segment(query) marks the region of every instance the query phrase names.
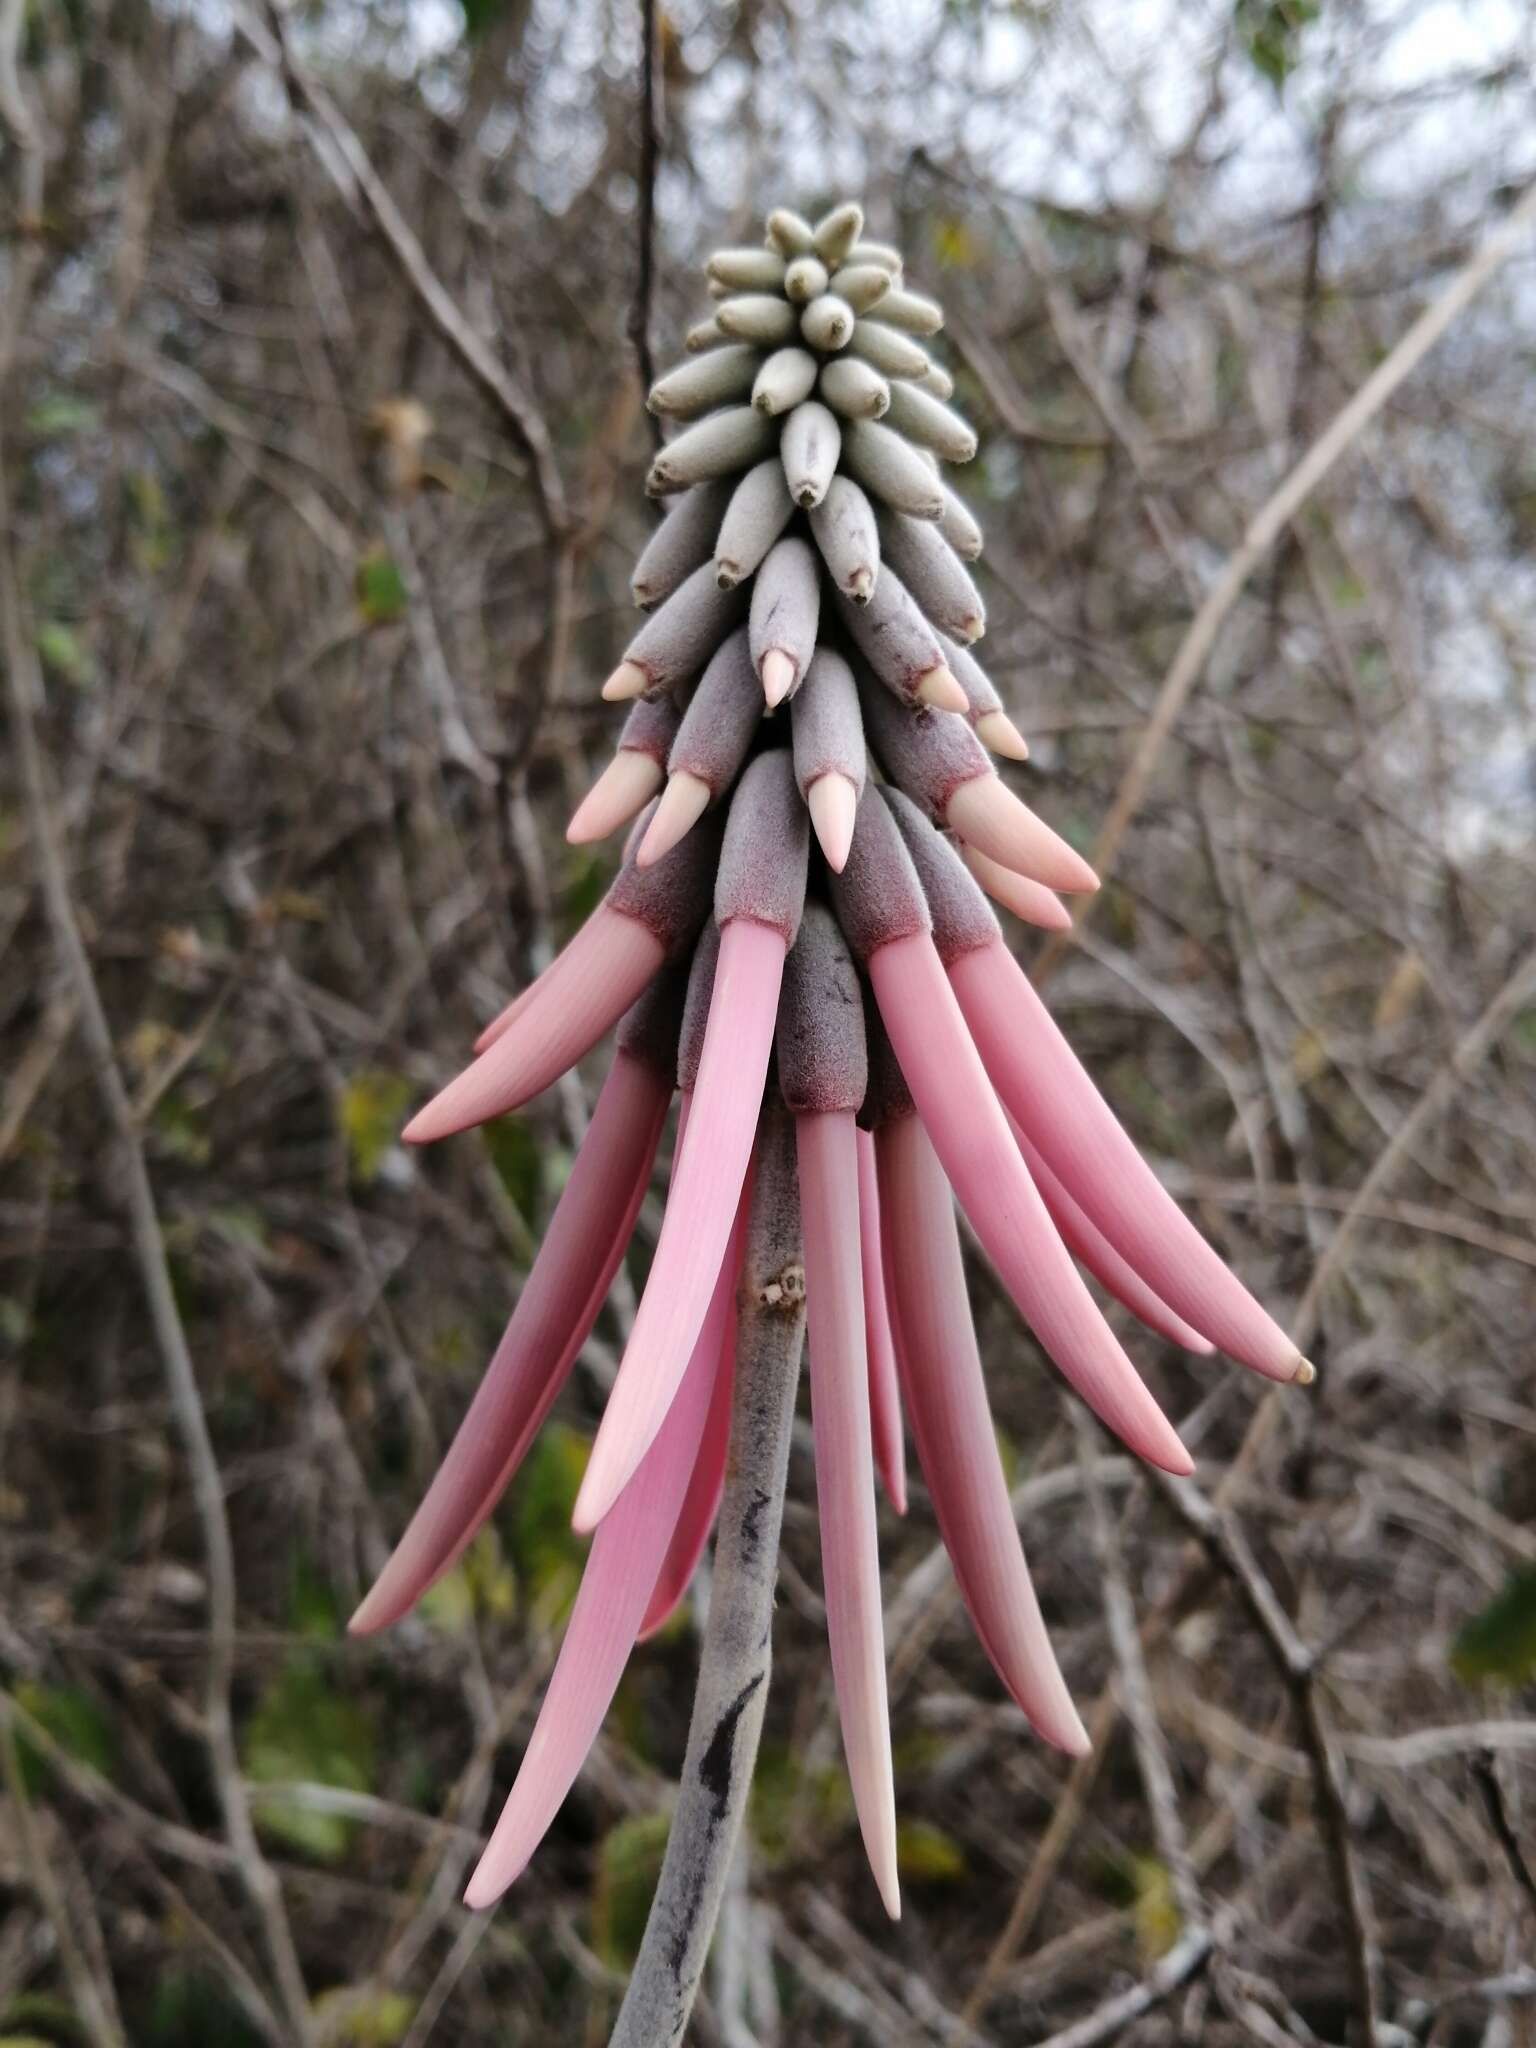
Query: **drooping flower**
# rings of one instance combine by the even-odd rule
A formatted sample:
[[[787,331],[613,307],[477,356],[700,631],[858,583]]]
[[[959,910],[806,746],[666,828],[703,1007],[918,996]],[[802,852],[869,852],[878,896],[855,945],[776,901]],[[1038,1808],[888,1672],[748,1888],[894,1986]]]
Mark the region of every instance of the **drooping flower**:
[[[616,1054],[577,1159],[501,1344],[430,1490],[351,1626],[368,1633],[400,1617],[452,1566],[509,1483],[590,1332],[636,1221],[674,1092],[681,1094],[670,1187],[652,1267],[576,1503],[576,1527],[594,1536],[577,1598],[523,1763],[466,1897],[489,1905],[524,1868],[578,1773],[636,1642],[667,1619],[706,1545],[723,1484],[754,1140],[767,1091],[793,1115],[803,1220],[813,1433],[831,1664],[856,1811],[882,1899],[899,1910],[873,1474],[905,1511],[904,1414],[966,1606],[1000,1679],[1044,1740],[1073,1753],[1087,1745],[1041,1620],[1009,1502],[966,1293],[955,1200],[1038,1341],[1088,1406],[1138,1455],[1176,1474],[1192,1462],[1084,1284],[1080,1266],[1157,1334],[1197,1354],[1218,1348],[1273,1381],[1310,1380],[1313,1370],[1183,1215],[1135,1150],[1005,944],[986,895],[1047,930],[1070,923],[1059,894],[1098,886],[1086,862],[1000,780],[986,750],[1023,760],[1028,748],[970,648],[986,616],[968,569],[982,536],[938,467],[974,454],[975,436],[948,404],[952,382],[919,343],[941,325],[940,308],[905,286],[898,252],[862,239],[863,213],[850,203],[812,226],[785,211],[770,215],[765,248],[722,251],[708,265],[719,303],[649,402],[683,427],[655,459],[647,488],[673,501],[633,573],[645,620],[602,690],[632,704],[615,758],[575,813],[568,836],[590,842],[634,821],[618,878],[580,934],[480,1036],[474,1061],[407,1126],[413,1142],[439,1139],[520,1107],[619,1026]]]

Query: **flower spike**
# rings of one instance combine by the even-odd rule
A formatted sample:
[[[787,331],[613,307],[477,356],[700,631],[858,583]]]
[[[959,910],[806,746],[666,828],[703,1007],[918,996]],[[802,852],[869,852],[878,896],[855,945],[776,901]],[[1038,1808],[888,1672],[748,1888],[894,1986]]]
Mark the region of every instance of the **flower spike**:
[[[1089,1406],[1143,1458],[1182,1474],[1191,1460],[1089,1292],[1085,1272],[1160,1337],[1198,1355],[1219,1344],[1270,1378],[1306,1381],[1312,1369],[1183,1216],[1117,1124],[1008,951],[984,891],[1031,924],[1059,932],[1071,923],[1058,894],[1098,887],[1088,863],[1001,781],[988,754],[1027,759],[1026,740],[972,650],[988,619],[970,564],[983,536],[943,469],[975,454],[977,436],[951,407],[955,380],[925,345],[943,321],[849,201],[815,221],[777,211],[762,246],[719,250],[707,266],[713,306],[647,400],[670,427],[646,486],[668,502],[631,578],[644,619],[602,692],[630,706],[616,754],[575,810],[567,836],[581,845],[628,826],[618,877],[577,937],[480,1035],[472,1064],[411,1120],[406,1137],[427,1142],[519,1106],[582,1056],[627,1011],[592,1121],[495,1356],[433,1483],[352,1625],[363,1634],[399,1617],[460,1555],[521,1460],[592,1329],[644,1198],[675,1083],[680,1097],[667,1200],[647,1279],[572,1515],[593,1538],[574,1611],[517,1778],[466,1897],[486,1906],[522,1871],[581,1768],[633,1646],[677,1611],[725,1499],[724,1550],[714,1579],[703,1719],[730,1703],[745,1672],[713,1662],[747,1611],[756,1670],[788,1448],[790,1370],[809,1321],[811,1418],[830,1662],[856,1816],[883,1903],[900,1910],[875,1480],[898,1513],[907,1509],[907,1421],[962,1597],[1001,1680],[1044,1739],[1075,1755],[1087,1742],[1047,1639],[1008,1498],[965,1289],[956,1204],[1042,1347]],[[756,1743],[760,1698],[734,1722],[732,1773]],[[696,1840],[690,1776],[673,1841]]]

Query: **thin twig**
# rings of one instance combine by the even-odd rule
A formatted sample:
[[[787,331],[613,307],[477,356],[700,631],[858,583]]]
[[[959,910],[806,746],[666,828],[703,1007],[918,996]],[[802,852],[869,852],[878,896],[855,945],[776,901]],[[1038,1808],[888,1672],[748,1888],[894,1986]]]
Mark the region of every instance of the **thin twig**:
[[[570,514],[547,426],[535,403],[468,319],[430,263],[421,244],[374,167],[357,134],[326,91],[310,78],[294,53],[280,8],[268,5],[269,31],[237,9],[236,23],[261,56],[280,67],[291,94],[307,108],[330,147],[315,154],[346,199],[362,203],[406,283],[438,333],[501,416],[514,441],[523,448],[532,465],[541,519],[550,543],[560,542],[570,530]]]
[[[22,1866],[53,1933],[78,2020],[94,2048],[127,2048],[110,1976],[100,1985],[77,1935],[48,1850],[42,1840],[25,1781],[12,1723],[0,1719],[0,1782],[4,1783]]]
[[[637,219],[638,235],[636,286],[630,321],[630,336],[637,363],[643,399],[656,379],[651,337],[651,324],[655,260],[655,196],[660,140],[659,98],[661,86],[657,63],[658,0],[641,0],[642,36],[639,99],[640,122]],[[654,445],[659,448],[662,440],[660,417],[646,413]]]
[[[1310,1766],[1319,1820],[1333,1869],[1362,2040],[1371,2045],[1378,2040],[1380,1953],[1369,1892],[1354,1846],[1339,1745],[1317,1683],[1317,1665],[1313,1652],[1301,1639],[1237,1527],[1190,1482],[1154,1472],[1161,1491],[1224,1575],[1230,1578],[1291,1693]]]
[[[741,1297],[734,1410],[715,1552],[713,1586],[683,1772],[663,1865],[637,1961],[609,2048],[676,2048],[686,2031],[746,1808],[766,1700],[771,1660],[771,1620],[791,1431],[805,1324],[798,1195],[787,1116],[770,1108],[760,1126],[757,1171]]]
[[[1211,1930],[1201,1926],[1186,1934],[1160,1959],[1146,1977],[1126,1991],[1106,2001],[1081,2020],[1039,2042],[1036,2048],[1091,2048],[1115,2036],[1190,1981],[1208,1963],[1216,1942]]]
[[[1102,877],[1110,872],[1126,833],[1143,800],[1165,746],[1213,648],[1219,632],[1259,564],[1314,491],[1458,317],[1521,244],[1526,229],[1536,222],[1536,188],[1533,184],[1502,223],[1484,239],[1461,270],[1410,327],[1262,506],[1194,617],[1166,675],[1144,735],[1122,779],[1093,853],[1094,864]],[[1091,899],[1077,912],[1081,921]]]
[[[1098,1445],[1094,1430],[1079,1404],[1072,1403],[1071,1414],[1089,1504],[1092,1539],[1101,1576],[1106,1629],[1117,1674],[1120,1706],[1129,1724],[1156,1845],[1171,1882],[1181,1922],[1187,1932],[1206,1927],[1206,1919],[1178,1801],[1166,1739],[1157,1716],[1153,1692],[1117,1532],[1103,1486],[1094,1470]]]

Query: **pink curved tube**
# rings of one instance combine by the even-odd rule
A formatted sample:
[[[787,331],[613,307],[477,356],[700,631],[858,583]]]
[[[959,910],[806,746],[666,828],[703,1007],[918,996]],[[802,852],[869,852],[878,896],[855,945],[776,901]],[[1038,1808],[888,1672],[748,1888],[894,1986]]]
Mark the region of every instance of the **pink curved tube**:
[[[857,1139],[862,1278],[869,1370],[869,1395],[874,1456],[888,1498],[898,1514],[906,1514],[907,1502],[903,1433],[898,1375],[882,1260],[878,1184],[873,1134],[860,1129]]]
[[[648,1064],[620,1050],[600,1093],[589,1127],[509,1324],[439,1470],[389,1561],[348,1625],[354,1634],[369,1634],[397,1620],[451,1567],[493,1508],[548,1412],[589,1334],[630,1237],[649,1179],[672,1090]]]
[[[723,1490],[728,1451],[734,1378],[737,1319],[734,1313],[728,1319],[704,1433],[674,1534],[641,1626],[640,1641],[648,1639],[670,1620],[690,1585],[716,1519]]]
[[[1211,1342],[1173,1313],[1112,1246],[1081,1209],[1010,1115],[1009,1123],[1026,1164],[1065,1245],[1106,1290],[1147,1327],[1194,1355],[1210,1355],[1215,1349]]]
[[[1064,1247],[1025,1166],[974,1046],[930,936],[920,933],[881,946],[869,957],[868,970],[883,1021],[917,1109],[976,1234],[1036,1337],[1090,1408],[1136,1453],[1172,1473],[1188,1475],[1193,1461],[1109,1328]]]
[[[1084,1754],[1090,1746],[1050,1645],[1015,1524],[992,1421],[970,1311],[952,1200],[938,1158],[918,1116],[907,1116],[880,1127],[876,1141],[882,1202],[883,1246],[906,1403],[915,1442],[956,1580],[984,1647],[1006,1688],[1043,1739],[1071,1754]]]
[[[815,1461],[829,1647],[850,1784],[869,1863],[889,1916],[900,1917],[895,1818],[874,1494],[860,1243],[858,1157],[854,1116],[846,1111],[796,1117],[797,1172],[801,1196]]]
[[[490,1840],[466,1890],[465,1903],[474,1909],[491,1905],[524,1869],[574,1783],[618,1686],[670,1542],[695,1463],[711,1397],[724,1324],[732,1309],[737,1261],[732,1248],[721,1266],[703,1324],[674,1400],[651,1446],[594,1538],[557,1663],[516,1778]]]
[[[1308,1362],[1213,1250],[1158,1181],[1078,1060],[1022,970],[999,940],[955,959],[949,978],[983,1063],[1017,1122],[1094,1226],[1173,1311],[1236,1360],[1270,1379],[1290,1382]]]
[[[651,1270],[621,1367],[608,1402],[574,1511],[574,1526],[582,1532],[594,1529],[626,1485],[664,1418],[703,1322],[749,1164],[772,1042],[787,944],[779,930],[739,916],[724,925],[689,1129],[681,1154]]]
[[[537,1095],[577,1061],[617,1022],[663,965],[665,948],[644,923],[622,912],[600,905],[587,926],[599,936],[557,975],[556,964],[512,1006],[515,1013],[485,1051],[417,1113],[402,1133],[409,1143],[429,1143],[504,1114]]]

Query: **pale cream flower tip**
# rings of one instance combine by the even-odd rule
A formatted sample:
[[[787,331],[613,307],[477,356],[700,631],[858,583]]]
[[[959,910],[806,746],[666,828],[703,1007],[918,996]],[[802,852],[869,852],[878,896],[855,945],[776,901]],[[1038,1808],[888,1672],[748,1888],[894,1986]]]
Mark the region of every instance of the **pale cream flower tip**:
[[[620,702],[643,694],[649,681],[646,671],[635,662],[626,660],[619,664],[602,686],[601,696],[607,702]]]
[[[1026,741],[1011,718],[1002,710],[983,713],[976,721],[975,728],[976,734],[991,751],[1006,758],[1021,762],[1029,758],[1029,749]]]
[[[770,709],[777,708],[793,688],[796,678],[796,666],[791,656],[781,649],[771,647],[762,657],[760,671],[766,703]]]
[[[941,665],[925,672],[918,680],[914,693],[919,702],[950,712],[964,713],[968,708],[968,701],[963,690],[947,666]]]

